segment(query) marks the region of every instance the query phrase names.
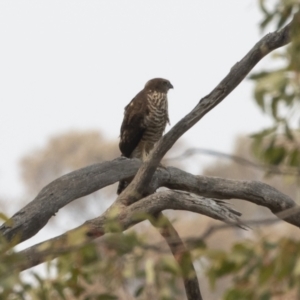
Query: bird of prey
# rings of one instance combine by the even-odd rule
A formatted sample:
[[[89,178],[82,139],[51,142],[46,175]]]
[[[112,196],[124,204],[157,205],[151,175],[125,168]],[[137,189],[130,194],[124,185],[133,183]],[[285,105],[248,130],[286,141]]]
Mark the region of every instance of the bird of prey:
[[[123,121],[121,126],[119,147],[123,157],[124,156],[130,158],[138,158],[144,161],[156,143],[162,136],[166,126],[169,121],[167,92],[173,87],[169,80],[161,78],[155,78],[148,81],[145,85],[144,89],[137,94],[125,108]],[[118,195],[125,189],[129,182],[125,181],[120,181],[117,193]]]

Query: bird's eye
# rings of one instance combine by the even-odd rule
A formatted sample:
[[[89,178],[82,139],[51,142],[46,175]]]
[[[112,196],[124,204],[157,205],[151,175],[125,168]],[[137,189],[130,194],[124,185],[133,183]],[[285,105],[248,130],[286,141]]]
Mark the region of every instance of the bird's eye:
[[[167,85],[169,83],[166,81],[164,81],[164,84]]]

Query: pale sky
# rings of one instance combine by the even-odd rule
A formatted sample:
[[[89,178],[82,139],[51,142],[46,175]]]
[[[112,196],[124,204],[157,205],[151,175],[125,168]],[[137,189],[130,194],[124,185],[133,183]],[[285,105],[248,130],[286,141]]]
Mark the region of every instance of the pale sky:
[[[22,186],[19,177],[18,162],[22,156],[44,145],[51,136],[71,130],[97,129],[113,140],[118,137],[124,107],[143,87],[146,81],[155,77],[163,77],[169,79],[176,89],[169,92],[169,112],[172,125],[192,109],[198,100],[210,92],[229,71],[232,66],[245,55],[261,37],[258,27],[261,16],[257,7],[259,1],[247,0],[182,1],[170,0],[143,1],[101,0],[55,0],[47,1],[1,0],[0,5],[0,135],[1,139],[0,156],[0,198],[22,197]],[[191,147],[202,147],[225,152],[231,152],[235,137],[239,134],[255,132],[270,122],[257,108],[252,97],[252,84],[246,80],[218,106],[184,136]],[[266,66],[266,62],[261,62],[258,67]]]

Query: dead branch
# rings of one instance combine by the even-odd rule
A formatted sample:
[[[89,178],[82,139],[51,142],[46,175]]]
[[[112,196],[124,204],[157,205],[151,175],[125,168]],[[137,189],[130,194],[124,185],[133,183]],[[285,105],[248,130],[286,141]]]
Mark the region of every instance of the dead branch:
[[[174,161],[183,160],[197,154],[202,154],[230,160],[238,164],[262,171],[270,174],[281,175],[287,175],[299,177],[300,175],[300,168],[294,167],[284,167],[282,168],[278,166],[269,165],[265,164],[260,164],[244,158],[240,156],[236,155],[232,155],[218,151],[213,150],[209,149],[199,148],[189,148],[180,155],[175,157],[165,158],[163,162],[170,162]]]

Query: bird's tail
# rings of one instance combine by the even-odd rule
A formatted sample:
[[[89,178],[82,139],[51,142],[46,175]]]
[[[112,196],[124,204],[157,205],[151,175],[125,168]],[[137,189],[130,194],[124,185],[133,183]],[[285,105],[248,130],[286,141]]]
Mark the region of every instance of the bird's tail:
[[[118,195],[121,194],[124,189],[128,186],[129,182],[125,180],[121,181],[120,181],[118,186],[117,193]]]

